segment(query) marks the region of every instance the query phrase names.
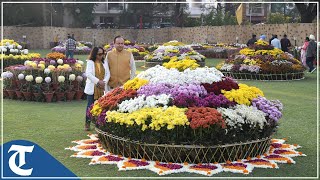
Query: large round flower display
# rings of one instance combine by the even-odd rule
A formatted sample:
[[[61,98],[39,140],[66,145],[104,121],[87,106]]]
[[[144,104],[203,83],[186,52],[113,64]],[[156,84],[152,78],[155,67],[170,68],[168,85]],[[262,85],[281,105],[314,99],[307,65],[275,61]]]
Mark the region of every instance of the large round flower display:
[[[264,93],[259,88],[239,83],[230,78],[224,76],[221,72],[214,68],[200,68],[179,70],[174,68],[167,68],[159,65],[140,73],[136,78],[130,80],[121,87],[112,90],[95,102],[87,112],[95,121],[98,128],[111,134],[128,139],[146,143],[165,144],[186,144],[211,145],[241,142],[270,137],[275,130],[281,117],[282,104],[277,100],[269,100],[264,97]]]
[[[237,79],[247,79],[270,80],[285,80],[302,79],[304,75],[303,72],[305,69],[302,63],[298,60],[293,57],[290,53],[286,53],[279,49],[273,47],[273,46],[262,40],[258,40],[253,46],[240,50],[239,53],[229,57],[226,61],[217,65],[217,69],[221,70],[225,75],[230,76]]]

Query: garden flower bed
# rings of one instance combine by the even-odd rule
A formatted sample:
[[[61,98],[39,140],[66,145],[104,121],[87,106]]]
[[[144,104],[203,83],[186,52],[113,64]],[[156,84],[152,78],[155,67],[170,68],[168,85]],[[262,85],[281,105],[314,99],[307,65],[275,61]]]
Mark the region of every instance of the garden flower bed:
[[[247,79],[264,80],[287,80],[304,79],[304,72],[305,68],[300,61],[296,59],[289,53],[285,53],[279,49],[275,48],[264,41],[258,40],[253,47],[241,49],[238,54],[236,54],[230,57],[224,62],[218,65],[217,64],[217,69],[221,70],[224,75],[234,77],[232,78],[247,80]]]
[[[205,65],[205,61],[206,57],[200,54],[191,48],[191,47],[184,44],[180,42],[174,40],[163,44],[164,45],[160,46],[155,50],[151,53],[147,55],[144,57],[145,61],[145,67],[152,67],[157,65],[161,65],[165,63],[169,64],[169,65],[173,63],[178,63],[180,60],[180,64],[188,66],[188,63],[192,61],[198,64],[202,67]]]
[[[86,42],[80,41],[81,42],[77,42],[76,49],[74,52],[74,54],[89,54],[91,50],[92,45],[91,43],[91,47],[90,42]],[[59,45],[51,49],[52,52],[57,52],[65,54],[66,52],[66,43],[60,43]],[[86,43],[87,45],[85,45],[85,44],[82,43]],[[89,47],[87,46],[88,45],[90,46],[90,47]]]
[[[135,44],[135,43],[128,41],[130,40],[125,40],[125,41],[124,45],[125,43],[124,49],[128,50],[128,51],[132,52],[133,55],[135,60],[143,60],[144,56],[148,54],[149,53],[144,46]],[[110,51],[114,48],[114,44],[112,42],[111,44],[106,44],[104,47],[108,53]]]
[[[263,93],[259,88],[238,83],[232,79],[224,76],[221,72],[214,68],[184,67],[173,68],[159,65],[138,74],[136,78],[125,83],[123,87],[112,90],[95,102],[87,112],[96,125],[100,140],[104,143],[106,149],[114,153],[121,154],[127,157],[143,156],[153,160],[160,157],[174,161],[173,157],[180,156],[180,161],[185,160],[195,162],[209,161],[211,156],[216,162],[228,156],[234,158],[247,151],[256,155],[262,155],[269,146],[271,137],[278,125],[278,121],[281,117],[282,104],[277,100],[269,100],[265,98]],[[210,148],[210,153],[204,153],[203,148]],[[240,149],[236,152],[232,152],[231,149]],[[171,159],[168,154],[174,154]],[[188,154],[189,150],[194,152]],[[202,160],[198,158],[205,156]],[[249,147],[257,147],[252,149]]]
[[[3,85],[4,98],[8,98],[17,100],[28,101],[48,102],[77,100],[84,99],[83,93],[84,85],[85,87],[84,80],[85,76],[83,74],[83,62],[75,59],[66,59],[64,55],[60,53],[49,53],[46,58],[34,58],[30,61],[28,60],[24,62],[24,65],[16,65],[7,67],[2,75],[4,86]]]
[[[3,59],[3,62],[1,60],[0,65],[3,63],[3,68],[5,68],[12,65],[23,64],[25,60],[30,60],[33,58],[39,58],[41,54],[37,53],[30,53],[29,54],[28,49],[22,49],[22,46],[20,45],[16,42],[13,40],[5,39],[0,42],[0,51],[4,54],[0,54],[0,59]]]

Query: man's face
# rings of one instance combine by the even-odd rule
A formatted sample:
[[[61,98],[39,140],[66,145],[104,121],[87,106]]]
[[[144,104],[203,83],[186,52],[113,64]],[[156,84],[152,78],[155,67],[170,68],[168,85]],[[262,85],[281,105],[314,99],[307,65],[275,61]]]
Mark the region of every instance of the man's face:
[[[114,44],[117,51],[120,52],[123,50],[124,46],[124,39],[120,37],[118,39],[117,37]]]

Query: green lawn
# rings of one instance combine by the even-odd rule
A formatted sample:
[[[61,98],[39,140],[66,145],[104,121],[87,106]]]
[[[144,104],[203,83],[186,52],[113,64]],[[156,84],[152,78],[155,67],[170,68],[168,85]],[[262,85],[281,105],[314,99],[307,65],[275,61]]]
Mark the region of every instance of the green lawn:
[[[160,177],[149,170],[125,171],[119,172],[116,165],[101,165],[89,166],[90,159],[73,158],[69,157],[75,152],[63,149],[72,145],[71,141],[87,138],[87,132],[84,131],[84,122],[86,103],[85,101],[74,102],[46,103],[26,102],[4,99],[3,104],[4,126],[3,130],[4,136],[4,142],[20,139],[29,140],[38,144],[61,162],[79,177],[134,177],[145,176]],[[292,165],[286,164],[279,164],[279,169],[267,169],[255,168],[251,174],[246,175],[223,172],[212,177],[317,177],[317,75],[315,74],[306,74],[305,80],[282,82],[250,81],[239,81],[239,82],[260,88],[268,99],[279,99],[284,105],[283,115],[278,132],[273,136],[276,138],[288,138],[288,143],[297,144],[303,146],[298,150],[306,154],[306,157],[295,157],[296,164]],[[184,173],[172,174],[164,177],[206,177],[201,175]],[[222,60],[210,59],[207,64],[211,66]],[[144,70],[141,67],[143,63],[137,63],[138,70]],[[75,57],[85,61],[85,56],[76,56]],[[46,51],[41,51],[41,53],[46,53]]]

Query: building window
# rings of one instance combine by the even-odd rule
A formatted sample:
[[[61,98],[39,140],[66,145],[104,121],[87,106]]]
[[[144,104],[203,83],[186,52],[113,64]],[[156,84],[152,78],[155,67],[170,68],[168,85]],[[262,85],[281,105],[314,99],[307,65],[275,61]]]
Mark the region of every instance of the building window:
[[[264,4],[260,3],[249,3],[251,4],[246,4],[246,16],[264,16]]]

